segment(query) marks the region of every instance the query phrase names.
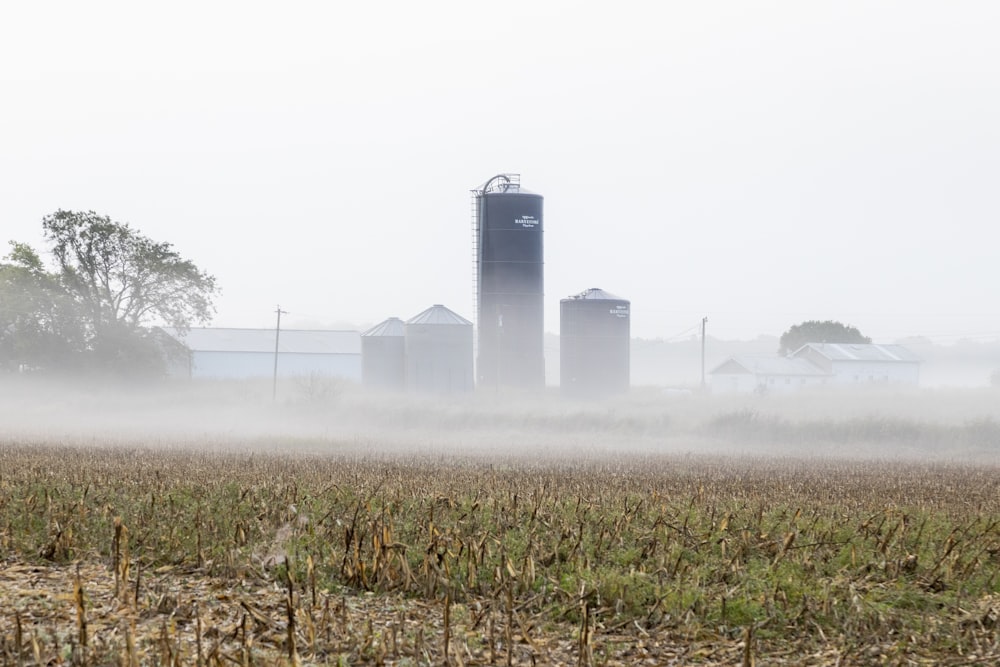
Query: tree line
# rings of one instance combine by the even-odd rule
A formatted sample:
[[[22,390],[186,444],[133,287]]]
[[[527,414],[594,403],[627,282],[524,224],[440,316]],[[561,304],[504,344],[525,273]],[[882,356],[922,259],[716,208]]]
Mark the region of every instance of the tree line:
[[[163,356],[152,327],[157,323],[185,330],[192,325],[208,323],[214,313],[213,298],[219,293],[215,278],[181,256],[170,243],[153,241],[129,225],[96,213],[59,210],[41,220],[49,263],[29,244],[10,240],[10,250],[0,263],[0,370],[41,372],[51,374],[100,372],[125,376],[159,374],[163,369]]]
[[[792,326],[779,338],[779,355],[786,356],[792,354],[804,345],[811,343],[855,344],[870,344],[872,339],[862,334],[858,328],[831,320],[820,321],[816,320],[810,320]]]

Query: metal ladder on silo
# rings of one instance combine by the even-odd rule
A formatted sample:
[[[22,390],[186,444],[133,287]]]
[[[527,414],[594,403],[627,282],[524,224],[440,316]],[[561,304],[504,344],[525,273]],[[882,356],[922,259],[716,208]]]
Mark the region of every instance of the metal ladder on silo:
[[[480,235],[478,213],[478,198],[480,194],[478,190],[471,190],[471,198],[472,270],[472,308],[471,319],[473,323],[473,366],[475,370],[475,362],[478,357],[478,294],[479,272],[479,251]]]

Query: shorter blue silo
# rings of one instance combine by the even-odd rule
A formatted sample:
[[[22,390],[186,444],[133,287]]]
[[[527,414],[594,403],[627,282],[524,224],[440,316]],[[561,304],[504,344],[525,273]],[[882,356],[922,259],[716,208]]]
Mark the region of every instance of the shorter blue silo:
[[[600,398],[627,392],[630,384],[630,301],[593,287],[577,295],[560,300],[560,378],[561,392],[566,396],[582,398]]]

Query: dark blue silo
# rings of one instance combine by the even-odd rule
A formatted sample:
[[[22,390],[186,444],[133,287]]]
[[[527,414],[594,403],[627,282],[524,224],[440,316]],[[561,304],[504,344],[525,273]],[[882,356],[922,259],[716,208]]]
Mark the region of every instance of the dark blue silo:
[[[543,196],[521,189],[518,175],[501,173],[474,191],[474,234],[476,266],[478,347],[476,373],[480,387],[543,388],[545,382],[544,363]]]
[[[630,384],[630,302],[600,289],[594,288],[560,301],[560,391],[567,396],[583,398],[599,398],[627,392]]]

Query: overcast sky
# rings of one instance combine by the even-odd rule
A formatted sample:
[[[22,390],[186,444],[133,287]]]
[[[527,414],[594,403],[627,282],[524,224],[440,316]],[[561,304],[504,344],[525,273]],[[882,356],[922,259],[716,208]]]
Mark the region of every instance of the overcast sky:
[[[499,172],[519,172],[524,187],[545,196],[546,330],[558,333],[558,299],[595,286],[632,300],[632,335],[650,338],[690,335],[706,315],[709,334],[729,339],[778,334],[805,319],[838,319],[882,342],[923,334],[938,342],[1000,338],[1000,2],[641,2],[594,3],[509,0],[505,2],[9,2],[0,17],[0,241],[22,240],[41,248],[40,218],[58,209],[96,210],[173,246],[220,281],[215,326],[273,326],[278,303],[288,326],[371,325],[389,316],[410,317],[438,302],[472,319],[470,190]]]

